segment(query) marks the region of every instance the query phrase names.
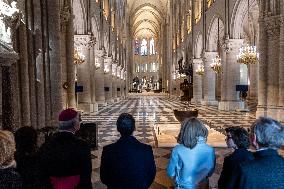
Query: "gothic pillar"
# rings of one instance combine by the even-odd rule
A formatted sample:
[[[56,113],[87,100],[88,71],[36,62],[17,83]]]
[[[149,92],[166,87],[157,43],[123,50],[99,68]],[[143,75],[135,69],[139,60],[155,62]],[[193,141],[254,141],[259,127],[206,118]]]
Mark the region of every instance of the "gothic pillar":
[[[83,53],[82,54],[85,58],[85,62],[81,64],[76,65],[77,69],[77,85],[79,86],[83,86],[83,92],[79,92],[77,93],[78,103],[78,109],[88,113],[93,112],[92,106],[91,103],[91,82],[90,61],[90,50],[91,46],[90,42],[91,40],[90,35],[75,35],[74,38],[75,46],[79,53]]]
[[[239,92],[236,91],[236,85],[240,84],[240,66],[237,62],[237,54],[239,53],[239,49],[242,47],[243,43],[243,39],[227,39],[225,42],[225,55],[223,56],[224,60],[223,62],[225,65],[222,70],[223,74],[222,83],[225,87],[221,89],[223,89],[221,93],[221,102],[220,100],[218,109],[221,110],[229,111],[239,109],[243,109],[244,107],[244,102],[239,99]]]
[[[120,100],[122,93],[121,86],[120,77],[121,71],[121,67],[120,64],[117,68],[117,96]]]
[[[112,96],[115,101],[117,101],[117,64],[114,62],[112,65]]]
[[[96,87],[95,78],[96,66],[95,61],[96,63],[95,54],[95,46],[91,46],[90,51],[90,79],[91,83],[90,81],[91,95],[90,93],[91,97],[91,104],[92,108],[90,109],[93,109],[93,112],[97,112],[98,110],[98,105],[96,101]]]
[[[279,61],[279,96],[278,105],[280,109],[278,113],[278,120],[281,120],[279,121],[284,122],[284,85],[284,64],[283,66],[284,58],[284,7],[282,10],[282,17],[281,15],[279,22],[280,20],[280,37],[279,41],[280,45],[279,56],[280,56]],[[282,4],[282,8],[284,4],[284,2],[283,1]]]
[[[105,50],[103,49],[101,50],[96,50],[95,53],[96,65],[97,63],[100,67],[96,70],[95,75],[95,82],[96,88],[95,86],[96,102],[100,105],[105,105],[105,93],[104,89],[105,85],[104,74],[104,60]]]
[[[60,20],[59,1],[55,1],[51,3],[48,3],[48,13],[49,44],[50,72],[50,83],[51,105],[52,103],[51,110],[51,125],[53,126],[57,126],[58,124],[58,115],[61,110],[62,110],[63,106],[62,93],[63,95],[62,82],[62,71],[60,47]]]
[[[265,116],[267,115],[267,79],[268,81],[267,74],[267,43],[268,41],[266,33],[264,18],[260,18],[259,21],[259,55],[258,76],[259,74],[258,81],[258,104],[256,113],[256,117]]]
[[[199,75],[195,72],[199,65],[203,65],[203,63],[202,59],[193,59],[193,97],[191,101],[192,102],[196,104],[197,104],[201,103],[202,99],[202,77],[204,76]]]
[[[114,102],[112,96],[112,58],[110,57],[106,57],[104,60],[104,74],[105,86],[104,88],[105,92],[105,96],[106,102],[111,103],[113,103]]]
[[[204,81],[203,86],[204,84],[204,97],[201,103],[203,104],[201,105],[211,105],[216,106],[218,105],[218,101],[217,103],[216,99],[215,85],[216,81],[216,74],[209,65],[212,63],[212,59],[216,57],[217,53],[218,52],[206,52],[203,54],[204,62],[204,70],[205,72],[203,76]]]
[[[280,52],[280,39],[281,41],[280,34],[280,16],[274,16],[265,18],[266,25],[267,39],[267,44],[265,44],[267,47],[266,56],[267,54],[267,59],[266,64],[268,65],[267,70],[267,116],[271,117],[275,119],[283,118],[283,111],[278,111],[282,108],[278,107],[284,105],[284,97],[278,95],[284,95],[284,89],[280,87],[284,87],[284,81],[280,80],[284,78],[282,74],[284,74],[284,66],[282,66],[283,62],[279,62],[281,57]],[[281,44],[284,41],[282,40]],[[280,113],[280,115],[277,114]]]

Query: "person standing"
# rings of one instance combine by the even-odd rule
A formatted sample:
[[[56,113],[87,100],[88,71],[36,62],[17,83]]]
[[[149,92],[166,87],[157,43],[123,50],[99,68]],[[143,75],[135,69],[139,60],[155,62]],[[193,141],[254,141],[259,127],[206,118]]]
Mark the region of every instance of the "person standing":
[[[256,151],[254,154],[254,160],[247,162],[241,163],[236,169],[232,176],[230,184],[228,188],[237,189],[284,189],[284,158],[279,155],[277,151],[283,144],[284,140],[284,126],[277,121],[270,118],[261,117],[252,124],[251,129],[251,135],[250,137],[252,145],[255,147]]]
[[[186,119],[182,122],[180,132],[178,136],[178,144],[172,151],[171,157],[167,168],[167,172],[168,176],[175,180],[176,189],[182,188],[183,189],[209,188],[208,178],[213,174],[215,166],[215,155],[214,148],[206,144],[206,140],[208,135],[208,130],[200,120],[194,117]]]
[[[127,113],[123,113],[118,117],[117,124],[117,129],[121,135],[120,139],[116,142],[112,144],[105,146],[103,149],[101,160],[100,175],[101,181],[110,189],[148,189],[152,183],[155,177],[156,172],[156,168],[154,160],[153,152],[151,146],[142,143],[137,140],[133,135],[135,128],[135,121],[132,115]]]
[[[228,148],[230,148],[234,149],[234,152],[228,156],[224,158],[223,168],[218,182],[218,188],[221,189],[225,189],[227,188],[235,169],[240,163],[250,161],[254,159],[253,154],[246,149],[248,149],[250,144],[248,132],[243,128],[239,127],[230,127],[225,129],[226,133],[226,141]]]
[[[79,113],[73,109],[69,108],[61,112],[59,116],[59,132],[54,135],[51,139],[45,142],[40,148],[38,154],[39,160],[39,168],[40,182],[44,183],[50,187],[52,186],[54,189],[61,188],[92,189],[91,177],[92,169],[90,148],[86,142],[78,138],[74,135],[77,130],[79,130],[81,118]]]

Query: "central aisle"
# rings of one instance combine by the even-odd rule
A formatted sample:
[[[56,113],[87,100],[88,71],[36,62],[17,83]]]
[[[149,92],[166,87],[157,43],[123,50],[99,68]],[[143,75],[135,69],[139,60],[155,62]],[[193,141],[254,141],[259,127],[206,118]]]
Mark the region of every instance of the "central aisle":
[[[93,168],[92,181],[94,184],[94,188],[106,188],[100,181],[99,176],[100,160],[102,147],[115,141],[120,137],[116,129],[116,121],[119,115],[125,112],[130,113],[135,117],[136,123],[136,130],[133,134],[142,142],[152,145],[157,168],[157,172],[155,180],[150,189],[166,189],[172,187],[173,183],[166,175],[166,169],[171,152],[171,148],[157,148],[157,139],[155,131],[157,125],[174,124],[178,124],[178,121],[174,118],[173,109],[178,109],[188,107],[188,105],[182,103],[176,98],[170,98],[166,95],[155,95],[143,94],[139,94],[131,94],[128,99],[123,100],[105,107],[101,109],[98,113],[90,115],[83,115],[83,121],[87,121],[96,122],[99,127],[98,129],[99,133],[98,138],[99,149],[92,152],[93,156]],[[255,118],[254,113],[228,112],[219,111],[214,107],[209,107],[199,106],[199,118],[211,128],[215,129],[223,133],[224,127],[233,126],[238,126],[249,127]],[[210,180],[210,188],[216,188],[219,175],[221,171],[224,156],[228,154],[229,150],[225,148],[216,148],[216,166],[215,171]],[[192,104],[190,107],[194,107]]]

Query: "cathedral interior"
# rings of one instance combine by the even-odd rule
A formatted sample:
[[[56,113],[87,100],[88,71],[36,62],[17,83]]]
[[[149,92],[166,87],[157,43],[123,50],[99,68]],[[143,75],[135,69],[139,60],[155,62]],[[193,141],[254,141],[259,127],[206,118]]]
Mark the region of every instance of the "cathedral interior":
[[[136,130],[134,134],[138,140],[152,146],[157,168],[156,179],[150,188],[171,188],[174,184],[166,175],[166,169],[171,150],[175,146],[180,124],[173,110],[184,111],[197,109],[199,119],[205,123],[209,130],[209,143],[216,148],[217,162],[215,172],[210,178],[210,188],[217,188],[217,183],[222,167],[224,156],[230,152],[225,143],[224,128],[231,126],[240,126],[248,129],[255,119],[261,116],[270,117],[284,123],[284,0],[51,0],[0,0],[0,128],[13,131],[26,125],[39,130],[48,127],[56,127],[58,123],[58,115],[61,110],[71,107],[81,111],[83,122],[95,122],[98,129],[98,148],[92,151],[93,165],[92,182],[96,188],[106,188],[99,179],[100,159],[102,147],[115,141],[120,137],[116,129],[116,119],[123,112],[131,113],[136,119]]]

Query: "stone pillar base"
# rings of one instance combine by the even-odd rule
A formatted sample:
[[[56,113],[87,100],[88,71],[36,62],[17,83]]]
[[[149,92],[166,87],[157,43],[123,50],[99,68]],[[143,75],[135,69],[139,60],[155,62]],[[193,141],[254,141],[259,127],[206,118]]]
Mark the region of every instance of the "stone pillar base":
[[[257,118],[262,117],[266,117],[267,115],[267,108],[262,106],[257,106],[256,117]]]
[[[78,110],[84,112],[85,113],[89,113],[94,112],[94,108],[93,104],[87,103],[79,103],[78,106]]]
[[[201,104],[202,100],[203,99],[198,99],[192,98],[191,101],[191,103],[196,104]]]
[[[98,112],[98,103],[94,103],[92,104],[93,106],[93,112]]]
[[[267,116],[274,119],[279,120],[277,119],[281,117],[278,117],[279,113],[280,113],[280,109],[277,107],[268,107],[267,110]]]
[[[107,102],[103,101],[97,101],[98,107],[100,107],[107,106]]]
[[[107,104],[113,104],[114,103],[114,99],[109,99],[108,101],[107,99]]]
[[[214,100],[202,100],[201,103],[202,105],[207,106],[218,106],[218,101]]]
[[[245,108],[244,103],[243,101],[222,101],[220,102],[219,103],[218,108],[219,110],[228,111],[240,110]]]

